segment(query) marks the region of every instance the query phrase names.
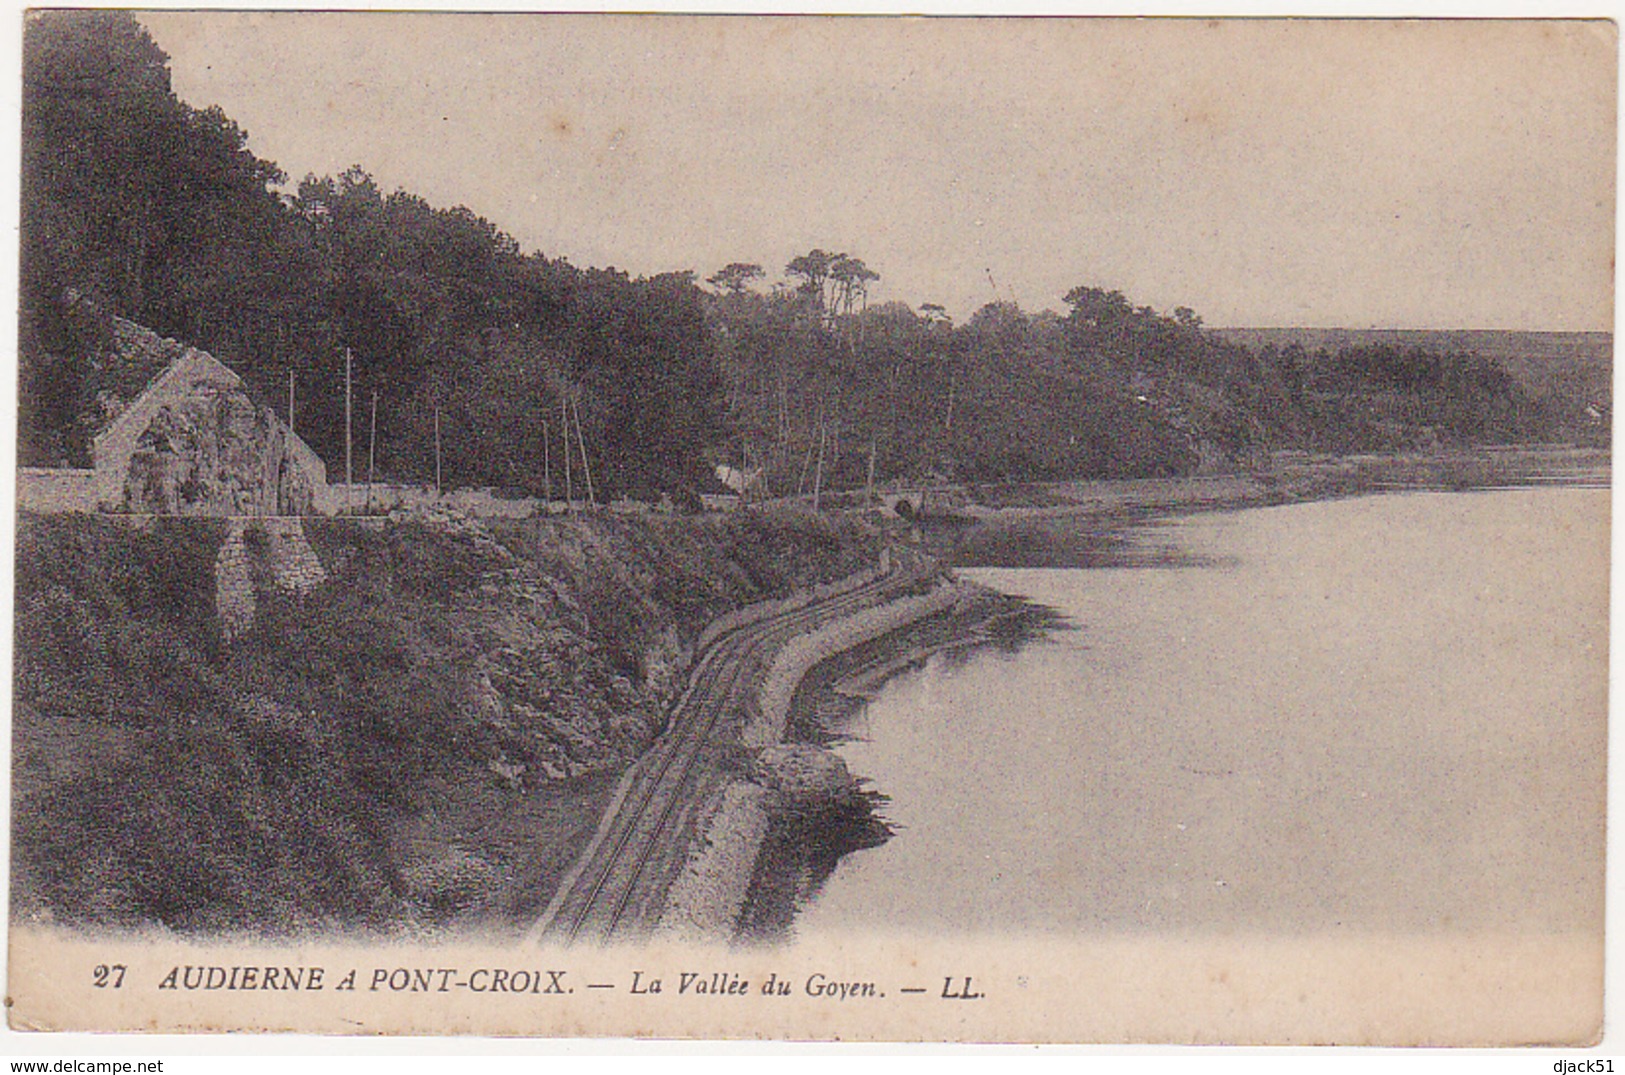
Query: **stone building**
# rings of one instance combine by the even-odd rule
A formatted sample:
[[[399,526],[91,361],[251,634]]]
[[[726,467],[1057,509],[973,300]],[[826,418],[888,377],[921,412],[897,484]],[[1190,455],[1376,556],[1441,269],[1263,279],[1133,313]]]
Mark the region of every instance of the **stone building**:
[[[241,516],[303,515],[329,508],[325,463],[272,410],[253,401],[240,377],[209,353],[171,340],[126,320],[111,317],[109,338],[93,412],[83,418],[90,430],[90,470],[21,470],[18,477],[19,506],[39,510],[91,510],[170,515]]]

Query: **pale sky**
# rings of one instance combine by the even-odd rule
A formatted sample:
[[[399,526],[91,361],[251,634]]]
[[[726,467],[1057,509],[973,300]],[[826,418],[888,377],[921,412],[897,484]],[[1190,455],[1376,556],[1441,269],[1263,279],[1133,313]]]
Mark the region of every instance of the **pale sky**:
[[[788,259],[815,246],[858,255],[883,276],[870,301],[941,302],[960,319],[993,298],[1058,309],[1072,285],[1108,286],[1161,310],[1189,304],[1214,325],[1611,329],[1614,210],[1615,39],[1607,23],[728,18],[164,12],[139,16],[171,58],[176,93],[195,106],[218,104],[250,133],[250,147],[297,178],[362,165],[386,190],[403,187],[440,206],[465,205],[515,237],[525,249],[642,274],[758,261],[778,280]]]

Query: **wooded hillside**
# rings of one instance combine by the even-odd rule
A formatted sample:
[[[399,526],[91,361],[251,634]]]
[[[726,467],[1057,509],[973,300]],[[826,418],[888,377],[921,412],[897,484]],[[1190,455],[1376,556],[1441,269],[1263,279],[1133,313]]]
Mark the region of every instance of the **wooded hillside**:
[[[1294,351],[1254,350],[1219,338],[1187,307],[1163,315],[1107,288],[1081,286],[1061,297],[1065,314],[992,302],[958,325],[939,304],[867,303],[880,272],[854,253],[814,249],[789,261],[778,283],[756,262],[639,277],[526,251],[496,225],[461,207],[440,208],[407,191],[384,192],[362,167],[294,183],[248,149],[247,134],[217,108],[196,109],[171,92],[167,58],[134,17],[114,10],[37,12],[25,28],[22,197],[21,462],[33,465],[84,464],[86,421],[108,376],[95,360],[106,326],[72,309],[116,314],[213,353],[243,375],[260,399],[284,410],[292,378],[296,428],[340,475],[344,440],[344,353],[353,354],[358,424],[377,395],[379,476],[418,482],[432,477],[436,414],[444,437],[444,482],[560,494],[564,459],[590,470],[599,496],[691,496],[712,487],[716,463],[762,469],[772,495],[939,475],[967,480],[1167,474],[1248,464],[1272,447],[1347,449],[1539,438],[1562,433],[1552,412],[1487,360],[1406,351],[1399,381],[1391,358],[1359,351],[1313,370]]]

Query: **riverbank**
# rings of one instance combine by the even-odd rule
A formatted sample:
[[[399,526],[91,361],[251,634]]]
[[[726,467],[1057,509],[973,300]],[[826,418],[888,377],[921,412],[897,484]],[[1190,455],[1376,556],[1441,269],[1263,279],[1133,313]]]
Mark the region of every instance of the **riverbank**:
[[[952,606],[887,634],[835,653],[809,670],[799,681],[787,711],[785,741],[829,759],[846,778],[839,792],[772,817],[764,833],[736,924],[735,935],[748,943],[779,943],[790,937],[796,910],[814,897],[845,854],[882,844],[894,834],[886,815],[887,796],[861,774],[851,774],[839,753],[847,720],[894,677],[924,665],[935,656],[957,662],[986,647],[1009,653],[1047,631],[1064,628],[1050,609],[961,580],[956,583],[961,598]]]
[[[838,759],[813,746],[782,746],[797,692],[810,672],[845,653],[904,633],[921,622],[955,614],[979,600],[979,589],[915,568],[899,574],[905,589],[884,602],[831,620],[778,646],[755,674],[742,722],[728,734],[742,773],[732,780],[724,773],[701,785],[706,802],[700,811],[689,858],[672,883],[659,922],[659,933],[681,939],[700,940],[734,935],[767,839],[789,822],[807,823],[849,811],[862,797]],[[924,589],[906,583],[908,576],[923,580]]]
[[[1274,452],[1268,468],[1246,472],[1171,478],[1069,481],[964,487],[960,494],[963,504],[949,514],[977,520],[1074,509],[1108,512],[1186,512],[1320,500],[1398,489],[1455,491],[1561,482],[1582,484],[1608,480],[1612,460],[1608,449],[1554,445],[1514,445],[1398,453],[1337,456],[1292,452]]]
[[[1061,482],[965,488],[953,509],[926,515],[919,520],[925,549],[952,566],[1098,567],[1180,562],[1180,552],[1148,539],[1157,520],[1200,512],[1275,506],[1398,491],[1460,491],[1560,484],[1608,486],[1612,469],[1608,450],[1554,446],[1516,446],[1397,454],[1311,457],[1305,453],[1277,453],[1269,469],[1256,472],[1182,478]]]

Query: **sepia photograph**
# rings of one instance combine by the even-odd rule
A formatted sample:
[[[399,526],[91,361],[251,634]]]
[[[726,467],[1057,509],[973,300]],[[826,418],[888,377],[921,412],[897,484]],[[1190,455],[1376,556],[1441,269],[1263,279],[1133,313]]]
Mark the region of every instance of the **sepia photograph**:
[[[1065,18],[35,9],[21,20],[7,1007],[12,1032],[214,1032],[723,1040],[1397,1046],[1595,1046],[1603,1034],[1618,27],[1609,19]]]

